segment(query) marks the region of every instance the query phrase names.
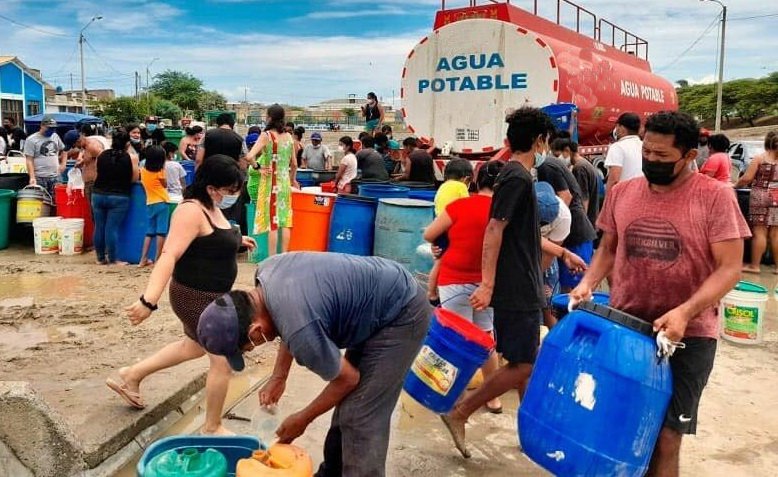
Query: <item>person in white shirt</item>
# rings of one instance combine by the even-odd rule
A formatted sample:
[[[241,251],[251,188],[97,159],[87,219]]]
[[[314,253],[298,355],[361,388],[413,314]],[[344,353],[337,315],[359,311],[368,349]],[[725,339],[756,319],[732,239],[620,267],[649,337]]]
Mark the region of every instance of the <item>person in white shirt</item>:
[[[318,170],[329,170],[332,159],[332,155],[328,147],[322,144],[322,137],[320,133],[314,132],[311,136],[311,144],[305,146],[302,155],[303,168]]]
[[[564,200],[557,196],[552,186],[546,182],[538,182],[535,186],[535,190],[541,223],[541,237],[549,240],[558,245],[562,245],[570,232],[572,221],[572,215]],[[544,320],[544,325],[550,329],[555,326],[557,321],[552,312],[551,305],[551,297],[560,293],[559,267],[556,257],[543,253],[541,267],[543,271],[544,291],[546,298],[546,305],[543,310]]]
[[[339,139],[339,147],[344,156],[341,160],[335,180],[338,193],[345,194],[351,193],[351,181],[355,179],[357,175],[357,160],[355,154],[354,144],[352,138],[347,135]]]
[[[610,146],[606,156],[605,165],[608,169],[607,190],[609,190],[618,183],[637,177],[643,176],[642,167],[642,141],[638,135],[641,124],[640,117],[634,113],[627,112],[620,115],[613,132],[616,142]]]

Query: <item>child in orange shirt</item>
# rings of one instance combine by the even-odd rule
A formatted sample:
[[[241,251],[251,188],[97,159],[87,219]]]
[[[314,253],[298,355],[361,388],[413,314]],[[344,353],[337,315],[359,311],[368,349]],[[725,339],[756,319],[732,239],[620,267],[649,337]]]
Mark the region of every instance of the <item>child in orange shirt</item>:
[[[141,256],[138,267],[144,267],[153,262],[147,258],[152,238],[156,237],[156,254],[155,261],[159,259],[169,228],[169,200],[165,170],[166,152],[161,146],[152,146],[145,149],[145,164],[141,170],[141,182],[144,188],[146,196],[148,223]]]

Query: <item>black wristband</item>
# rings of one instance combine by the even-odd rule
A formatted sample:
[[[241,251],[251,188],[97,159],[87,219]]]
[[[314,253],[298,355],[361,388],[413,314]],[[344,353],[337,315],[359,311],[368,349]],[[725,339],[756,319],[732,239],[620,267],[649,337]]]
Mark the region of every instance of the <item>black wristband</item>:
[[[152,312],[157,310],[159,305],[155,305],[150,303],[145,299],[143,295],[141,295],[139,299],[140,302]]]

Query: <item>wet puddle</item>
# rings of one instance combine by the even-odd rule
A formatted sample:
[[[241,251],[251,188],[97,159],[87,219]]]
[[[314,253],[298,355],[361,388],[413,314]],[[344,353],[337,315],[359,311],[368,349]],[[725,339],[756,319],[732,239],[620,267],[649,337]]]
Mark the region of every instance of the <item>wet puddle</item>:
[[[0,298],[13,298],[29,296],[38,297],[67,297],[83,288],[83,278],[73,275],[57,276],[22,273],[13,275],[0,277]]]
[[[83,337],[86,333],[86,327],[82,326],[62,326],[41,328],[26,324],[17,328],[9,326],[0,327],[0,360],[8,359],[24,351],[38,346],[45,343],[60,343],[75,340]]]

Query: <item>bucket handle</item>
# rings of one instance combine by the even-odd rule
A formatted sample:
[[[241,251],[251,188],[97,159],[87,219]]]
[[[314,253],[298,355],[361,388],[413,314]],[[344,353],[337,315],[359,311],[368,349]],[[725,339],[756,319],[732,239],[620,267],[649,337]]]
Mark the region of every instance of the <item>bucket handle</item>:
[[[46,188],[37,184],[32,185],[32,184],[24,187],[22,190],[30,188],[35,189],[39,189],[45,194],[48,199],[48,204],[52,206],[54,202],[51,196],[48,192]]]

